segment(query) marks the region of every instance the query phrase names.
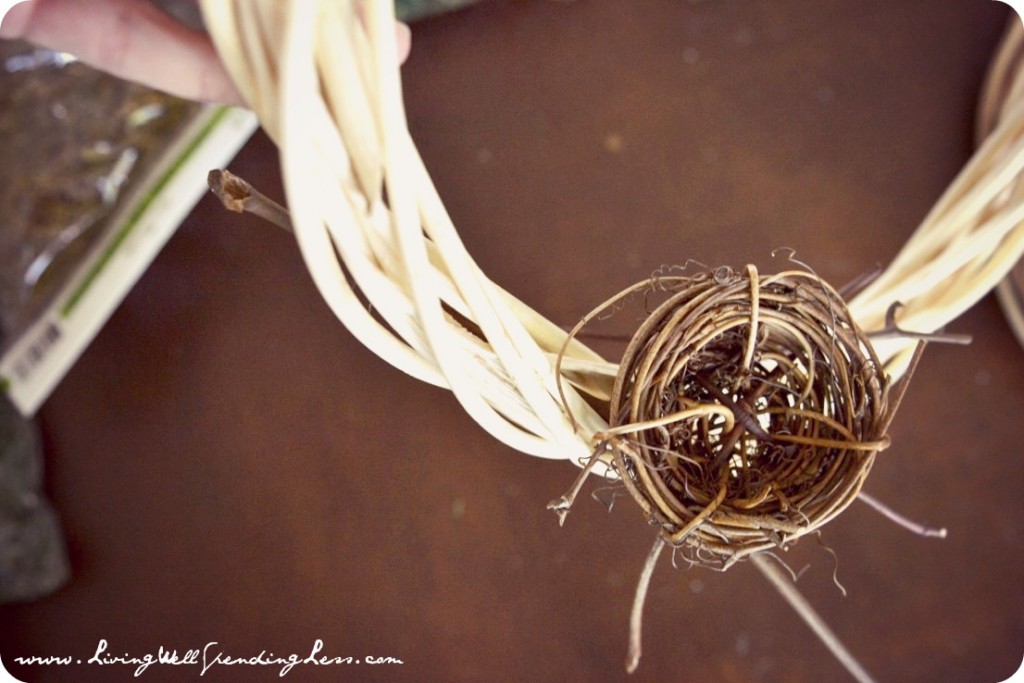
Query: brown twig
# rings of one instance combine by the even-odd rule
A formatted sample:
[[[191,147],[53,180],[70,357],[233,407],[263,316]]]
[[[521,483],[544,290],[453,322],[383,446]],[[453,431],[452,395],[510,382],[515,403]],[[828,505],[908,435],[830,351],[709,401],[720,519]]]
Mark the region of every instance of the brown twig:
[[[872,270],[862,273],[855,277],[837,290],[840,296],[845,300],[849,301],[865,289],[879,277],[883,273],[883,269],[881,265],[876,265]]]
[[[629,622],[629,642],[626,663],[626,671],[631,674],[637,669],[641,655],[641,637],[643,608],[655,566],[660,555],[666,544],[664,538],[659,534],[647,557],[638,582]]]
[[[210,189],[221,201],[227,209],[236,212],[249,212],[289,232],[293,231],[290,215],[284,207],[259,192],[243,179],[227,170],[211,170],[208,175],[208,184]]]
[[[832,630],[804,597],[797,591],[795,587],[767,557],[755,555],[750,558],[755,565],[846,669],[860,683],[873,683],[874,679],[843,644]]]
[[[904,305],[899,302],[894,302],[887,310],[885,318],[885,326],[880,330],[868,333],[868,337],[872,339],[900,338],[909,339],[916,339],[929,342],[944,343],[958,345],[969,345],[972,341],[971,335],[940,332],[928,333],[916,332],[903,329],[896,323],[896,314]]]
[[[948,533],[946,528],[939,528],[929,527],[909,519],[862,490],[858,495],[858,499],[867,504],[885,517],[899,526],[919,536],[945,539]]]

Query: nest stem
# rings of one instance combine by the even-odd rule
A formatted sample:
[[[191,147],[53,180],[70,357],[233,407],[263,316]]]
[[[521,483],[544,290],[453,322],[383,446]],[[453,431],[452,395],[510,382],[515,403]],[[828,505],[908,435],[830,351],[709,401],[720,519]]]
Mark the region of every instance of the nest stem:
[[[947,529],[930,527],[924,525],[909,519],[862,490],[858,495],[858,499],[867,504],[892,522],[917,535],[925,537],[942,538],[947,538]]]
[[[629,642],[626,663],[626,671],[631,674],[637,669],[641,655],[641,632],[643,608],[655,566],[666,543],[663,537],[658,535],[647,557],[639,579],[630,616],[629,627]]]
[[[261,193],[245,180],[227,170],[215,169],[208,173],[208,186],[228,210],[236,212],[249,212],[289,232],[293,232],[291,217],[287,209]]]
[[[809,603],[771,560],[760,554],[751,554],[751,559],[754,564],[844,667],[860,683],[875,683],[873,678],[841,641]]]

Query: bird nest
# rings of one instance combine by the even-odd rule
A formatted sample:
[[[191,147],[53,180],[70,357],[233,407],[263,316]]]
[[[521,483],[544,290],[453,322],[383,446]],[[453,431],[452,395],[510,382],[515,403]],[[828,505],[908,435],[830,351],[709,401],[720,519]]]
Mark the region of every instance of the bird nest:
[[[610,455],[613,468],[635,500],[672,545],[688,548],[691,561],[725,567],[751,553],[782,545],[820,527],[848,506],[856,497],[878,451],[888,446],[889,382],[869,340],[853,320],[838,293],[814,275],[797,270],[764,277],[751,265],[743,275],[727,269],[685,277],[660,279],[659,285],[672,294],[643,323],[625,352],[611,398],[609,430],[597,435],[600,449]]]

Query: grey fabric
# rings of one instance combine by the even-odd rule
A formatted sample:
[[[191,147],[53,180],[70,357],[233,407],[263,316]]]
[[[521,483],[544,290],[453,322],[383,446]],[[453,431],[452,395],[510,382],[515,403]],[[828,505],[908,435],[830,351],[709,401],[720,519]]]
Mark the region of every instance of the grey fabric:
[[[7,603],[33,600],[51,593],[67,582],[70,575],[70,568],[60,524],[56,513],[42,493],[42,451],[35,425],[21,417],[5,398],[0,404],[0,602]]]

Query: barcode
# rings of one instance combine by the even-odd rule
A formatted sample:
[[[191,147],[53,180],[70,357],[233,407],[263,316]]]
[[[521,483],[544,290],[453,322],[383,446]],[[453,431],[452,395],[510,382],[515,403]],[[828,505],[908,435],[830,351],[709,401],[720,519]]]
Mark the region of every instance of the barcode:
[[[61,337],[61,332],[59,328],[54,322],[49,321],[35,340],[14,364],[13,371],[15,378],[20,382],[26,382],[34,371],[45,358],[52,347]]]

